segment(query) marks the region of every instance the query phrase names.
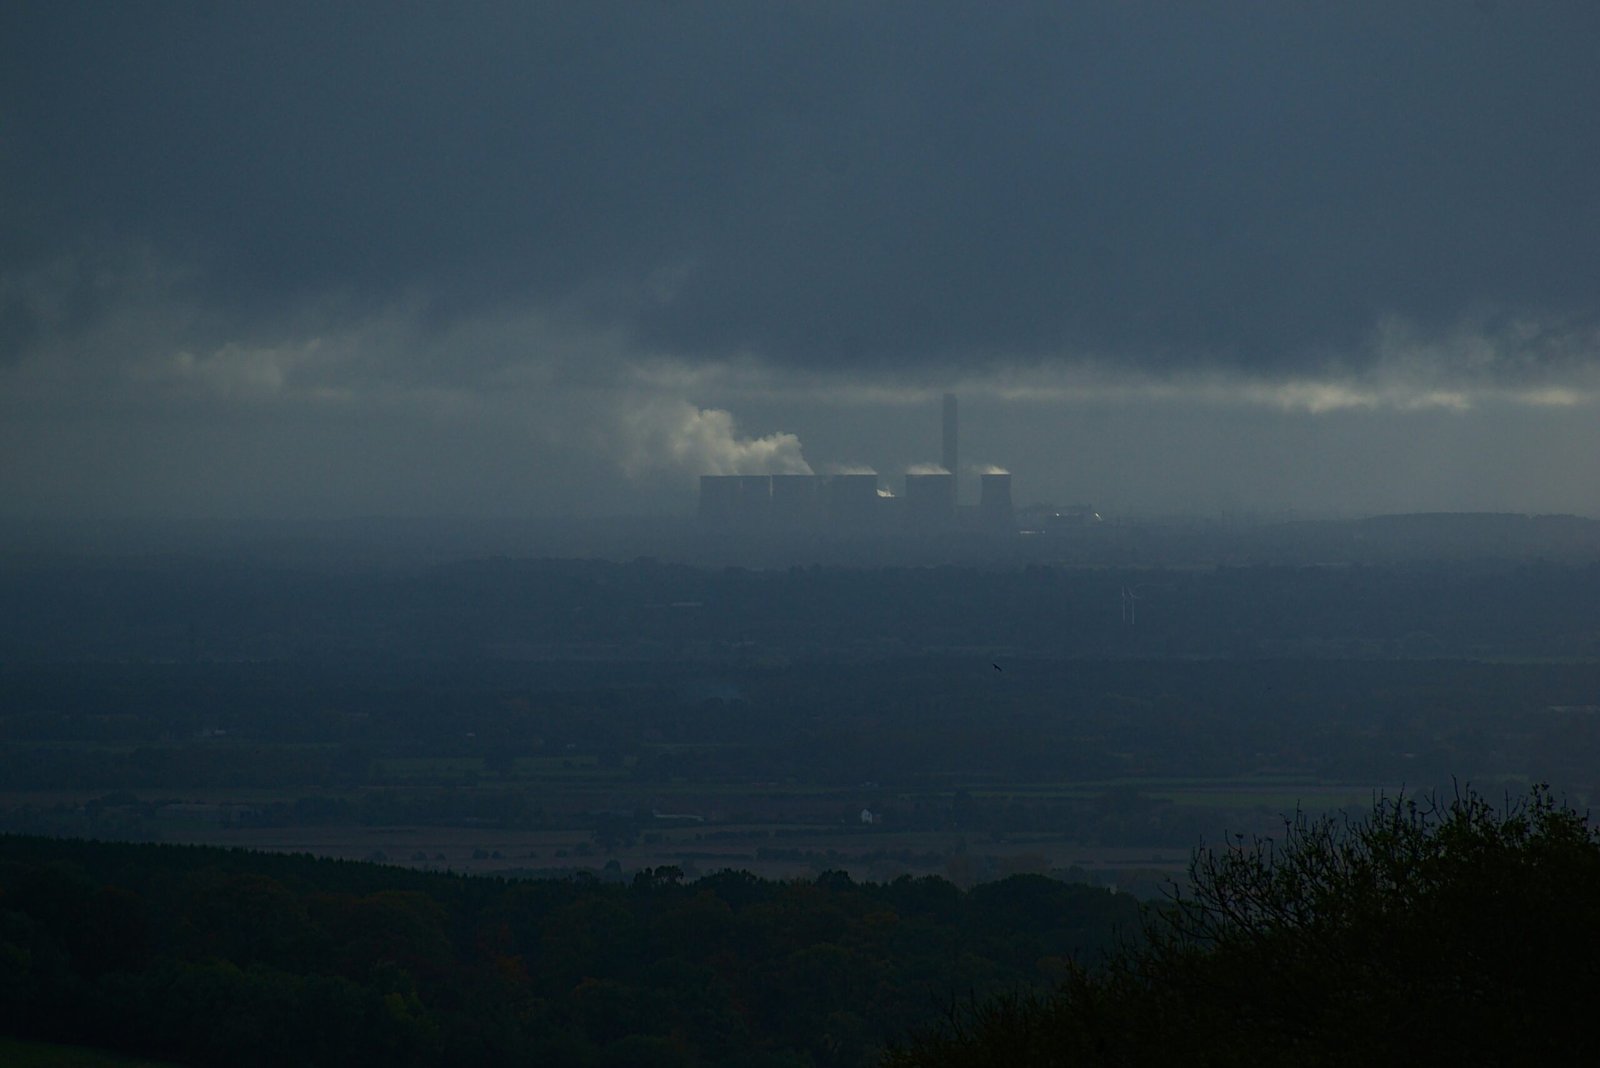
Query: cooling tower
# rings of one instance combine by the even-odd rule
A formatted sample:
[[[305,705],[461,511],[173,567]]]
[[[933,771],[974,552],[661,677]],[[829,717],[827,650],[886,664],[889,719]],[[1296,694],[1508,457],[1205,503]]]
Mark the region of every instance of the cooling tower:
[[[820,525],[825,515],[823,487],[826,480],[822,476],[804,475],[773,475],[771,479],[771,514],[773,526],[780,529],[808,528]]]
[[[947,529],[954,523],[956,512],[956,487],[954,474],[946,473],[908,474],[905,479],[904,519],[909,529],[919,533]]]
[[[703,523],[714,528],[747,528],[764,524],[770,514],[772,481],[770,476],[706,476],[700,478],[699,516]]]
[[[1016,523],[1011,490],[1011,474],[991,473],[981,475],[980,482],[979,521],[985,529],[1004,532],[1016,532]]]

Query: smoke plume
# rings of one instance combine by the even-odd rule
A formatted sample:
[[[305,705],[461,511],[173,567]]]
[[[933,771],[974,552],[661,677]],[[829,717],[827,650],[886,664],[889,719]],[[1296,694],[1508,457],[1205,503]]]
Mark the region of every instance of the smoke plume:
[[[629,413],[622,421],[626,450],[620,461],[624,471],[632,478],[657,470],[673,470],[691,474],[736,475],[785,474],[812,474],[812,469],[803,456],[801,443],[794,433],[778,432],[755,438],[741,436],[731,412],[720,409],[703,409],[683,401],[651,402]]]

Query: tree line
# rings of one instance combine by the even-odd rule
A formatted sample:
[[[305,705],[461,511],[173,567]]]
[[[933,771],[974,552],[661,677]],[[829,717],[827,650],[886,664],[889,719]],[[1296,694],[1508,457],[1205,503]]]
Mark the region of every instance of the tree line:
[[[398,1065],[539,1063],[585,1065],[854,1065],[874,1063],[886,1041],[932,1019],[951,998],[1049,982],[1112,948],[1120,930],[1135,930],[1138,905],[1124,894],[1020,875],[966,891],[932,876],[861,885],[834,871],[812,880],[777,882],[727,870],[689,883],[676,868],[647,869],[622,886],[584,875],[558,880],[508,880],[411,871],[366,864],[190,847],[12,837],[0,838],[0,1028],[14,1036],[85,1044],[190,1064]]]
[[[1591,1020],[1592,993],[1600,972],[1600,837],[1582,816],[1537,787],[1527,796],[1497,806],[1468,789],[1446,799],[1381,800],[1364,818],[1292,818],[1277,839],[1234,839],[1196,853],[1187,888],[1149,916],[1145,939],[1130,944],[1099,970],[1076,967],[1053,990],[977,999],[890,1054],[885,1068],[962,1068],[983,1065],[1142,1065],[1173,1060],[1195,1065],[1293,1064],[1297,1065],[1593,1063],[1600,1048]]]

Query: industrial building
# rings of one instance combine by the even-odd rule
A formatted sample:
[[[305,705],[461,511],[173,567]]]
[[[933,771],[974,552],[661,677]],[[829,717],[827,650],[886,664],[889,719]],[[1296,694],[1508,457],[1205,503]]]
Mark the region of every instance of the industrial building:
[[[718,529],[751,529],[764,526],[770,518],[772,498],[772,476],[721,476],[705,475],[700,478],[699,516],[704,525]]]
[[[958,408],[954,393],[942,397],[941,466],[919,465],[906,473],[901,497],[882,486],[876,473],[748,475],[703,475],[700,479],[699,519],[708,531],[828,532],[850,535],[897,534],[904,536],[936,536],[963,531],[1013,535],[1018,529],[1009,474],[994,472],[981,475],[977,507],[961,506],[959,488]]]
[[[938,473],[910,473],[906,475],[903,511],[903,520],[908,529],[915,531],[936,531],[953,528],[957,519],[956,475],[946,471]]]
[[[786,529],[809,529],[821,527],[826,520],[825,489],[828,480],[822,476],[795,474],[771,475],[771,521],[775,527]]]

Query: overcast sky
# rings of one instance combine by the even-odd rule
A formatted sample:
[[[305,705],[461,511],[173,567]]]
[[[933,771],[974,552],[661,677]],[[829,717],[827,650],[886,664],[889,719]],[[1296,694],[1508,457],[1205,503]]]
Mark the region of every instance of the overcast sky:
[[[0,513],[15,516],[529,515],[691,511],[696,473],[873,466],[895,487],[907,465],[938,459],[939,393],[961,394],[964,460],[1010,467],[1019,500],[1083,501],[1114,511],[1361,513],[1402,509],[1600,510],[1600,3],[1562,2],[946,3],[11,3],[0,11]]]

